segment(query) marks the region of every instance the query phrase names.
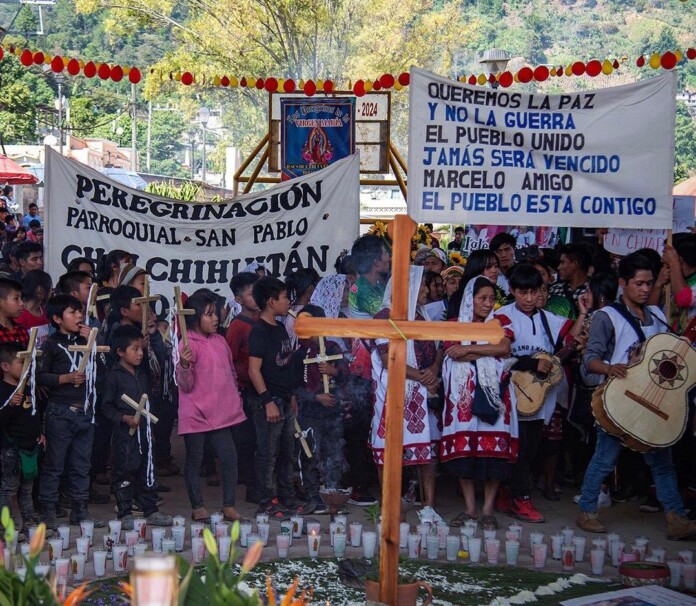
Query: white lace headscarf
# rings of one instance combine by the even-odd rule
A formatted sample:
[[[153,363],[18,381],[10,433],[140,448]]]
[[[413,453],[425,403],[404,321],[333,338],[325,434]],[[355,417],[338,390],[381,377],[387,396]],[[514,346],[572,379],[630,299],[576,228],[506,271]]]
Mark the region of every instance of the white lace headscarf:
[[[411,265],[409,269],[409,294],[408,321],[414,321],[418,305],[417,302],[421,284],[424,268],[420,266]],[[415,352],[414,341],[409,339],[407,342],[407,365],[417,369],[417,362]],[[392,278],[390,278],[386,286],[383,298],[383,308],[390,308],[391,304]],[[377,340],[377,343],[383,343],[387,340]]]
[[[323,309],[327,318],[338,318],[348,277],[344,274],[332,274],[321,278],[314,291],[310,299],[310,304],[317,305]]]
[[[457,362],[453,364],[450,390],[460,401],[462,397],[462,390],[466,389],[468,378],[475,368],[478,385],[484,390],[488,400],[501,414],[505,414],[505,406],[500,396],[500,382],[504,367],[502,362],[493,357],[480,357],[473,364],[469,362]],[[478,276],[470,279],[465,288],[459,312],[458,321],[466,323],[473,322],[474,314],[474,286],[479,278],[488,279],[483,276]],[[485,321],[491,320],[494,314],[492,309]],[[469,345],[472,341],[462,341],[461,345]],[[485,342],[476,342],[481,345]]]

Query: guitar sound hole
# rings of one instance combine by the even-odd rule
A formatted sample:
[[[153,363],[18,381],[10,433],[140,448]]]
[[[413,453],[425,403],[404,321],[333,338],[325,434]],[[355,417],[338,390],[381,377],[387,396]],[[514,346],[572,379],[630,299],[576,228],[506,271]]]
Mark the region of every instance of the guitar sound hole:
[[[673,361],[669,360],[664,360],[659,363],[658,370],[660,376],[667,380],[673,380],[678,374],[678,370],[677,366]]]

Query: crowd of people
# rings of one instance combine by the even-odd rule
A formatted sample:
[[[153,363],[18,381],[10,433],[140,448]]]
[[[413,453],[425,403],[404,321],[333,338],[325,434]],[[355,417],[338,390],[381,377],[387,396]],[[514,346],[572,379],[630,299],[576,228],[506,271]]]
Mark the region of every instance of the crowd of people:
[[[236,505],[237,483],[246,485],[245,499],[276,520],[295,514],[328,513],[319,490],[349,488],[351,504],[365,507],[378,502],[369,490],[381,476],[385,439],[385,407],[388,379],[388,342],[378,339],[298,338],[293,327],[299,314],[315,317],[389,318],[391,246],[383,236],[367,233],[335,261],[335,273],[323,276],[306,267],[279,279],[255,262],[230,280],[233,301],[205,288],[187,292],[182,310],[157,318],[155,304],[146,296],[148,275],[125,250],[110,251],[95,264],[88,258],[74,258],[55,284],[43,269],[42,241],[15,237],[4,246],[0,286],[0,507],[16,497],[25,537],[28,525],[42,519],[51,531],[67,513],[73,525],[89,517],[88,504],[114,501],[125,530],[139,513],[153,526],[172,525],[172,517],[159,511],[160,494],[171,489],[161,480],[181,472],[171,453],[174,427],[185,443],[184,480],[195,522],[211,517],[201,493],[201,476],[212,486],[222,485],[222,512],[228,521],[240,518]],[[543,504],[531,496],[538,487],[544,500],[557,501],[564,483],[580,487],[577,525],[589,532],[605,532],[597,509],[641,495],[643,511],[665,511],[669,538],[696,538],[696,481],[689,461],[695,450],[690,430],[676,446],[637,455],[595,424],[590,408],[593,391],[609,377],[624,377],[637,345],[658,332],[684,333],[696,311],[696,234],[676,235],[662,256],[648,249],[614,260],[600,245],[568,244],[518,261],[518,237],[502,231],[465,260],[433,242],[413,251],[408,290],[410,320],[465,322],[500,321],[505,335],[500,343],[408,341],[403,452],[404,500],[438,508],[438,480],[446,474],[456,478],[464,506],[451,525],[477,518],[484,527],[498,527],[497,511],[534,524],[544,522]],[[563,351],[562,376],[531,413],[518,413],[518,395],[511,379],[517,373],[544,377],[556,371],[549,357]],[[29,330],[36,327],[37,349],[29,348]],[[661,311],[666,302],[672,305],[673,322]],[[183,316],[186,330],[175,324]],[[108,484],[110,495],[97,488]],[[37,219],[27,220],[31,232]]]

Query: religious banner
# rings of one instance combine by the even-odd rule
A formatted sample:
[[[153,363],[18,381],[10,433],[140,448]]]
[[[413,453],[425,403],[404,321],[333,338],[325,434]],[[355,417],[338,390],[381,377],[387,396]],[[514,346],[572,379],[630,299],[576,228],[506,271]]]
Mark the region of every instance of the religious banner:
[[[355,97],[338,97],[322,99],[281,98],[281,168],[283,180],[295,178],[324,168],[333,162],[342,159],[355,153]]]
[[[263,264],[269,274],[282,277],[302,267],[314,268],[321,274],[332,272],[335,260],[343,249],[349,249],[359,232],[359,159],[357,153],[321,171],[256,192],[215,203],[190,203],[158,196],[129,188],[76,161],[70,160],[47,147],[45,176],[46,190],[46,268],[55,281],[73,258],[83,256],[98,262],[103,255],[114,249],[122,249],[132,254],[135,263],[147,270],[151,277],[151,292],[171,296],[173,285],[180,284],[186,293],[205,287],[230,297],[229,280],[253,261]]]
[[[408,186],[408,212],[417,222],[549,226],[649,228],[670,228],[674,151],[676,77],[671,73],[624,86],[556,95],[534,94],[466,85],[415,67],[411,69],[409,120]]]
[[[662,255],[669,230],[657,229],[634,230],[630,229],[613,228],[608,230],[604,238],[604,247],[611,253],[622,256],[629,254],[643,248],[652,248]],[[694,226],[695,196],[674,196],[674,205],[672,229],[672,234],[688,232],[690,227]]]

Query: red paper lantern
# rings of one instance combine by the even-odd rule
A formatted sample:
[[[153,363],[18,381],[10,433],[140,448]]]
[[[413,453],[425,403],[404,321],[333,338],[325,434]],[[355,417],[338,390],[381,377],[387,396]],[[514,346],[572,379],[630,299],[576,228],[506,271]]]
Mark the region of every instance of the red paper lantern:
[[[618,59],[615,59],[612,64],[612,65],[614,68],[615,69],[619,69],[620,67],[620,61],[619,63]]]
[[[509,87],[513,84],[514,80],[512,73],[508,71],[506,71],[501,74],[499,81],[500,85],[505,88]]]
[[[33,55],[30,50],[24,50],[21,55],[20,57],[20,61],[24,66],[28,67],[32,65],[33,63]]]
[[[191,85],[194,81],[194,75],[189,72],[184,72],[181,77],[181,83],[187,86]]]
[[[112,69],[110,74],[111,78],[114,82],[118,82],[122,80],[124,75],[123,68],[119,65],[115,65]]]
[[[365,85],[363,80],[357,80],[354,85],[353,90],[355,95],[359,97],[361,97],[365,95]]]
[[[533,70],[529,67],[524,67],[518,71],[518,78],[521,83],[530,83],[534,76]]]
[[[61,56],[55,56],[52,60],[50,65],[53,72],[59,73],[63,71],[64,67],[64,63]]]
[[[675,54],[670,51],[667,51],[662,55],[661,60],[661,66],[665,69],[670,70],[674,68],[677,64],[677,60]]]
[[[265,79],[264,86],[267,91],[272,93],[277,91],[278,89],[278,80],[273,77],[272,77]]]
[[[398,82],[403,86],[408,86],[410,83],[410,74],[407,72],[403,72],[405,73],[401,73],[398,77]]]
[[[111,69],[109,65],[105,63],[102,63],[98,68],[97,73],[99,78],[103,80],[106,80],[110,78],[111,73]]]
[[[381,86],[386,89],[390,88],[394,85],[395,81],[394,75],[390,74],[385,74],[380,77],[379,81]]]
[[[491,84],[493,84],[497,82],[497,79],[495,74],[491,73],[490,75],[489,73],[488,82]]]
[[[693,60],[696,59],[696,49],[694,48],[690,48],[686,50],[686,55],[689,60]]]
[[[313,80],[308,80],[305,84],[304,89],[304,94],[309,97],[314,96],[317,90],[316,85]]]
[[[586,67],[586,71],[587,75],[591,77],[595,77],[602,73],[602,63],[598,60],[593,60],[588,62]]]
[[[92,78],[97,75],[97,70],[95,64],[91,61],[84,65],[83,71],[84,75],[88,78]]]
[[[4,57],[4,51],[1,46],[0,49],[0,59],[1,61]]]
[[[128,77],[129,81],[133,84],[138,84],[141,80],[142,76],[140,70],[136,67],[132,67],[129,72]]]
[[[644,56],[641,55],[636,61],[636,63],[637,67],[641,68],[644,67],[646,61],[644,57]]]
[[[69,61],[67,66],[67,70],[69,74],[75,76],[79,74],[80,72],[80,67],[79,62],[78,60],[73,58]]]
[[[572,73],[576,76],[580,76],[584,74],[586,70],[586,67],[584,63],[580,61],[573,63],[572,68]]]
[[[373,90],[377,91],[381,90],[382,87],[380,82],[379,79],[375,79],[373,82]]]
[[[557,77],[562,77],[564,74],[564,70],[563,66],[559,66],[557,69],[557,74],[556,72]]]
[[[33,62],[37,64],[38,65],[45,63],[44,62],[45,57],[43,52],[39,51],[37,51],[37,52],[33,54]]]
[[[255,85],[256,89],[261,90],[265,89],[264,88],[264,79],[260,78],[258,78],[255,83]]]
[[[292,79],[288,79],[284,81],[283,86],[283,90],[287,93],[294,92],[296,88],[296,84],[294,80]]]
[[[329,94],[333,92],[334,88],[333,82],[330,80],[325,80],[323,88],[324,92]]]
[[[242,77],[239,83],[240,87],[244,87],[244,89],[247,85],[247,82],[246,77]]]
[[[546,80],[549,78],[550,72],[548,68],[544,65],[540,65],[535,68],[533,74],[535,80],[541,82]]]
[[[221,85],[224,87],[228,87],[230,84],[230,80],[227,76],[223,76],[221,79]]]

